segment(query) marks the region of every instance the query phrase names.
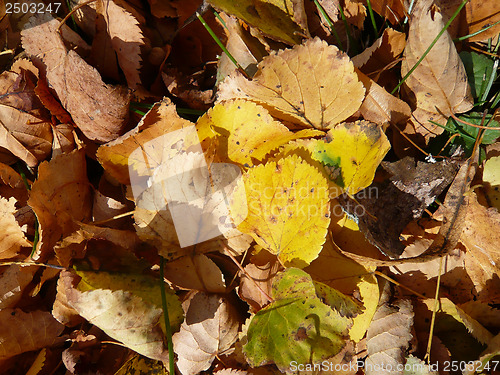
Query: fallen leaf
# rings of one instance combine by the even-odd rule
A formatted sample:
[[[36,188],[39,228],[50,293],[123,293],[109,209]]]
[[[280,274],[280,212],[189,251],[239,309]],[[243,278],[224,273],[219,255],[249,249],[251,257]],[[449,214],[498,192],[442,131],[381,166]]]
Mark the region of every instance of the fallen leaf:
[[[359,111],[363,118],[377,124],[388,126],[390,124],[404,123],[411,117],[411,110],[408,104],[390,94],[383,88],[367,76],[362,73],[357,69],[355,69],[359,79],[363,84],[366,91],[366,95],[360,108]]]
[[[157,361],[144,357],[140,355],[136,355],[128,361],[127,361],[125,365],[121,367],[119,371],[113,375],[128,375],[132,374],[137,375],[170,375],[161,362]]]
[[[225,0],[209,0],[208,2],[216,8],[235,16],[260,30],[267,36],[292,45],[300,43],[304,35],[307,37],[309,33],[307,27],[306,17],[304,9],[303,1],[298,1],[288,0],[282,1],[268,0],[256,2],[248,0],[236,2]]]
[[[235,100],[217,104],[198,120],[196,125],[199,133],[204,134],[209,132],[208,128],[212,130],[219,141],[215,140],[222,148],[227,149],[228,161],[251,167],[257,162],[263,161],[271,151],[292,140],[322,135],[322,132],[311,129],[304,130],[294,133],[279,122],[274,120],[265,108],[252,102],[243,100]]]
[[[6,259],[14,257],[20,252],[22,247],[30,247],[31,245],[24,235],[14,215],[17,210],[15,206],[16,202],[15,198],[6,199],[0,196],[0,213],[2,232],[2,237],[0,241],[0,259]]]
[[[256,102],[262,105],[274,116],[280,119],[294,123],[304,127],[312,127],[318,129],[330,129],[356,112],[361,105],[364,95],[364,89],[354,71],[354,66],[347,56],[334,46],[330,46],[319,38],[315,38],[293,48],[280,51],[264,58],[258,65],[258,70],[251,81],[246,80],[241,74],[235,73],[230,76],[220,85],[219,90],[218,101],[236,98],[245,98]]]
[[[23,292],[32,280],[35,273],[38,267],[25,267],[18,265],[11,265],[0,275],[0,309],[12,308],[21,300]]]
[[[243,348],[245,356],[252,367],[274,363],[282,371],[288,371],[293,360],[300,364],[317,363],[338,353],[344,347],[347,329],[352,321],[348,318],[343,317],[335,310],[321,301],[316,294],[316,290],[310,276],[303,271],[295,268],[290,268],[276,276],[273,282],[273,303],[258,312],[251,318],[246,335],[246,342]]]
[[[138,24],[138,20],[130,13],[111,0],[99,0],[96,5],[97,14],[104,18],[107,33],[109,36],[112,47],[117,54],[118,62],[126,78],[129,87],[135,89],[141,82],[139,75],[139,69],[141,65],[140,48],[144,44],[142,32]]]
[[[262,266],[251,263],[245,266],[245,273],[241,274],[240,286],[238,292],[239,296],[250,305],[253,310],[258,311],[271,301],[269,298],[271,291],[272,282],[274,277],[278,271],[279,267],[278,261],[273,263],[268,263]]]
[[[129,95],[123,87],[108,85],[104,83],[96,70],[90,66],[74,51],[67,51],[61,38],[57,31],[59,21],[52,18],[49,12],[31,17],[28,28],[22,32],[23,46],[28,54],[41,60],[40,69],[46,69],[48,83],[55,91],[64,108],[70,113],[75,123],[89,139],[105,142],[115,139],[123,132],[128,116]]]
[[[489,199],[490,205],[500,210],[500,156],[494,156],[486,160],[484,164],[483,177],[483,181],[486,191],[487,196]]]
[[[32,259],[46,259],[61,236],[72,233],[75,228],[74,221],[86,221],[90,219],[91,211],[91,199],[89,182],[87,177],[85,155],[84,150],[76,150],[68,154],[63,154],[56,157],[49,162],[43,162],[38,168],[38,179],[33,183],[28,203],[37,216],[40,224],[39,232],[41,236]]]
[[[329,215],[329,201],[327,181],[319,171],[297,156],[292,155],[288,157],[249,169],[243,177],[247,206],[242,207],[241,194],[235,193],[235,200],[231,205],[231,212],[238,222],[242,222],[238,226],[239,230],[250,235],[265,249],[278,256],[282,265],[304,267],[317,257],[322,248],[330,220]],[[240,184],[239,188],[244,187]]]
[[[168,363],[168,353],[163,344],[163,336],[158,325],[163,310],[128,291],[120,290],[98,289],[82,292],[77,289],[72,285],[75,281],[65,279],[66,294],[69,305],[77,311],[86,320],[102,329],[106,334],[122,343],[129,348],[149,358],[160,360],[164,363]]]
[[[65,338],[58,336],[63,332],[64,326],[55,320],[49,312],[41,311],[24,312],[18,309],[7,308],[0,310],[0,320],[2,323],[0,326],[0,358],[4,359],[18,355],[18,354],[58,344],[64,342]]]
[[[193,375],[209,368],[215,357],[227,353],[238,337],[239,321],[237,314],[233,307],[225,298],[214,295],[209,295],[199,292],[190,301],[186,314],[185,322],[181,326],[181,330],[172,337],[175,352],[178,356],[177,365],[182,375]]]
[[[387,303],[378,308],[368,329],[367,334],[367,347],[368,355],[365,361],[365,372],[367,375],[380,374],[403,374],[403,371],[394,370],[403,364],[406,352],[412,338],[410,331],[413,324],[413,310],[410,300],[401,299],[391,305]]]
[[[456,162],[450,161],[444,161],[436,163],[415,162],[410,156],[393,163],[382,162],[382,166],[393,176],[389,180],[374,183],[369,187],[355,195],[353,199],[341,196],[339,201],[345,211],[357,218],[360,230],[364,233],[369,242],[376,246],[385,254],[394,257],[401,255],[405,247],[401,242],[400,237],[402,231],[411,221],[420,218],[425,208],[432,204],[435,198],[452,182],[458,166]]]
[[[193,255],[188,255],[178,259],[166,263],[164,267],[164,277],[171,282],[180,288],[203,291],[211,293],[225,293],[226,287],[224,277],[221,271],[212,260],[202,254],[197,254]]]
[[[333,175],[331,177],[337,185],[341,187],[344,192],[350,195],[354,195],[359,191],[370,185],[374,177],[376,169],[390,148],[390,143],[380,127],[373,123],[366,121],[357,121],[354,123],[342,123],[327,132],[327,142],[319,141],[314,145],[313,158],[326,165]]]
[[[413,125],[416,132],[422,135],[427,139],[441,133],[445,130],[429,121],[433,121],[445,125],[447,118],[452,114],[465,112],[471,109],[473,105],[473,101],[465,70],[450,36],[445,32],[422,61],[412,73],[405,82],[406,94],[415,109],[413,113]],[[443,16],[430,5],[434,3],[430,0],[424,0],[417,3],[412,12],[410,28],[401,69],[403,77],[413,67],[437,35],[444,27]]]

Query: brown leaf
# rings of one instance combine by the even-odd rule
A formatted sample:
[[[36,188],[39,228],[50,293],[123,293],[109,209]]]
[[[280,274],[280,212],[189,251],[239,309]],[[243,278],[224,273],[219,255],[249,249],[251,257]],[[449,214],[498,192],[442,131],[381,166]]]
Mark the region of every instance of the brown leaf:
[[[404,370],[396,371],[397,366],[402,364],[410,341],[412,337],[410,330],[413,323],[413,310],[410,300],[397,300],[393,305],[387,303],[379,307],[374,316],[371,324],[367,332],[367,346],[368,356],[365,361],[365,371],[366,375],[395,374],[402,375]]]
[[[178,356],[177,366],[183,375],[193,375],[209,368],[214,358],[227,352],[236,340],[238,335],[239,321],[233,306],[224,298],[214,295],[209,295],[199,292],[191,299],[186,315],[185,321],[182,325],[180,331],[173,336],[174,351]]]
[[[117,138],[123,130],[128,116],[129,95],[123,87],[107,85],[102,80],[97,71],[86,63],[76,52],[67,50],[57,30],[59,22],[51,17],[49,12],[32,17],[28,28],[22,32],[23,46],[28,54],[42,61],[39,68],[46,69],[47,81],[57,94],[63,106],[71,115],[75,123],[89,139],[105,142]]]
[[[7,309],[0,310],[0,358],[8,358],[24,352],[35,350],[54,345],[65,340],[63,337],[57,337],[63,332],[64,326],[55,320],[49,312],[41,311],[35,311],[26,313],[19,309]]]
[[[449,34],[445,32],[422,61],[405,82],[406,93],[412,105],[416,108],[413,113],[413,124],[416,132],[426,137],[426,139],[442,133],[444,129],[429,122],[433,121],[445,125],[448,117],[453,113],[461,113],[470,110],[474,104],[464,67]],[[413,67],[444,26],[443,16],[432,6],[433,0],[422,0],[415,4],[410,22],[410,28],[401,69],[403,76]]]
[[[392,257],[397,257],[403,252],[404,247],[400,240],[400,234],[410,221],[420,218],[425,208],[433,203],[434,199],[451,183],[458,168],[457,163],[445,161],[438,163],[415,162],[412,158],[407,157],[393,163],[383,162],[382,165],[392,176],[389,181],[381,182],[376,182],[356,195],[354,201],[344,196],[338,198],[340,203],[347,212],[358,217],[358,224],[360,229],[371,243],[379,248],[383,253]]]
[[[129,87],[135,89],[140,83],[139,70],[141,63],[140,50],[140,46],[144,44],[143,39],[142,32],[138,25],[138,21],[134,16],[118,5],[114,1],[106,0],[101,0],[97,2],[96,7],[98,18],[102,17],[104,21],[105,31],[109,36],[111,45],[117,55],[118,62],[126,78]]]
[[[0,276],[0,309],[10,308],[15,306],[18,301],[21,300],[22,294],[27,285],[31,282],[34,275],[38,268],[39,267],[24,267],[16,264],[8,267]]]
[[[275,262],[273,263],[268,263],[262,266],[256,265],[252,263],[248,264],[245,268],[246,273],[242,273],[241,276],[240,287],[238,291],[239,296],[250,305],[254,311],[258,311],[272,301],[267,297],[271,295],[271,289],[273,278],[279,270],[279,262]],[[267,296],[260,290],[261,289],[266,292]]]
[[[180,288],[197,290],[212,293],[224,293],[226,289],[223,275],[221,271],[212,260],[201,253],[196,255],[189,255],[165,264],[164,271],[165,278]]]
[[[2,229],[2,236],[0,240],[0,259],[6,259],[11,258],[18,254],[22,246],[27,247],[31,246],[30,242],[25,237],[14,215],[17,210],[15,206],[16,200],[15,198],[6,199],[0,196],[0,226]]]
[[[46,258],[60,237],[71,233],[75,230],[74,221],[85,221],[91,218],[91,195],[86,169],[85,154],[83,150],[76,150],[71,153],[59,155],[49,162],[42,163],[39,167],[38,178],[32,186],[31,194],[28,203],[34,209],[40,224],[40,237],[35,254],[33,255],[34,259]]]
[[[385,125],[403,123],[411,117],[411,110],[408,104],[388,93],[386,90],[356,68],[355,69],[359,79],[363,84],[366,91],[366,95],[359,110],[364,119],[368,120],[381,125]]]

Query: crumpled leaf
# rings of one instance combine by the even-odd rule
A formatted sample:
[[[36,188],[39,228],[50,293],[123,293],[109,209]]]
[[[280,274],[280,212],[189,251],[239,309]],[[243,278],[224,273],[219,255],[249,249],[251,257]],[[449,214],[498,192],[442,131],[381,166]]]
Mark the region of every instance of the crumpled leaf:
[[[368,356],[365,361],[365,372],[367,375],[384,374],[403,374],[403,370],[396,370],[398,365],[402,364],[405,357],[406,351],[412,338],[410,331],[413,324],[413,311],[411,303],[409,300],[400,299],[391,305],[388,303],[384,304],[377,309],[367,333],[367,346]]]
[[[317,257],[322,248],[330,220],[329,213],[329,207],[328,184],[324,176],[316,169],[298,156],[293,155],[249,169],[243,177],[247,206],[242,211],[241,193],[236,192],[231,207],[232,215],[241,223],[237,226],[239,230],[252,236],[258,244],[273,254],[278,255],[280,262],[287,267],[292,265],[303,268]]]
[[[451,183],[458,168],[458,163],[451,161],[444,161],[436,163],[415,162],[410,156],[393,163],[382,162],[382,166],[393,176],[387,181],[374,183],[367,188],[361,191],[351,199],[344,197],[339,197],[339,201],[345,211],[357,218],[359,227],[370,243],[376,246],[385,254],[393,257],[401,255],[405,247],[401,242],[400,237],[401,233],[410,221],[420,218],[425,208],[430,205],[439,194]]]
[[[125,127],[128,114],[129,95],[124,87],[107,85],[102,80],[98,72],[84,61],[75,51],[67,50],[57,30],[60,21],[55,19],[47,12],[32,17],[27,27],[22,33],[22,44],[28,54],[39,58],[43,64],[40,68],[46,69],[48,83],[55,91],[64,107],[71,115],[74,122],[89,139],[103,142],[112,140],[118,137]]]
[[[210,129],[219,140],[218,144],[227,149],[227,156],[230,161],[247,166],[253,166],[256,161],[262,161],[271,151],[292,140],[302,138],[321,135],[324,133],[312,129],[308,129],[293,133],[280,123],[272,118],[266,109],[255,103],[243,100],[235,100],[217,104],[197,121],[198,131],[202,134],[208,133]],[[227,146],[222,145],[227,142]]]
[[[292,45],[300,43],[304,35],[308,36],[307,22],[304,7],[303,1],[290,0],[280,1],[273,0],[255,1],[246,0],[237,2],[225,0],[209,0],[208,2],[213,6],[240,19],[262,31],[267,36]]]
[[[465,112],[471,109],[473,105],[473,101],[465,70],[450,36],[445,32],[418,66],[407,79],[404,84],[411,103],[416,108],[413,113],[413,123],[414,131],[428,138],[442,133],[444,129],[429,122],[433,121],[445,125],[447,118],[452,114]],[[416,3],[411,15],[410,28],[401,69],[403,77],[417,62],[424,52],[444,26],[443,16],[433,6],[433,0],[423,0]]]
[[[256,102],[264,106],[274,117],[297,124],[304,127],[313,127],[317,129],[330,129],[356,112],[359,108],[364,97],[365,90],[354,71],[354,67],[348,56],[341,52],[338,48],[319,39],[315,38],[293,48],[279,51],[266,57],[259,63],[257,72],[251,81],[246,80],[240,73],[234,73],[220,85],[218,100],[224,100],[236,98],[245,98]]]
[[[345,338],[351,319],[341,316],[336,310],[325,304],[318,297],[311,277],[303,271],[295,268],[290,268],[276,276],[273,283],[273,294],[274,302],[254,315],[249,324],[243,349],[245,356],[252,367],[274,363],[282,371],[289,370],[290,363],[294,361],[301,364],[314,363],[333,356],[339,352],[345,345]]]
[[[168,371],[162,363],[148,358],[140,355],[136,355],[122,366],[119,371],[114,374],[115,375],[169,375]]]
[[[331,177],[337,185],[341,187],[345,193],[352,195],[370,185],[374,177],[376,169],[390,148],[390,143],[380,127],[373,123],[366,121],[357,121],[353,123],[343,123],[330,130],[327,134],[328,142],[318,141],[314,144],[312,155],[314,159],[319,161],[325,165],[331,167],[332,173]]]
[[[163,335],[158,325],[162,314],[162,308],[158,307],[129,291],[123,290],[96,289],[83,292],[74,287],[76,276],[66,275],[63,271],[62,275],[66,288],[66,294],[69,305],[77,311],[86,320],[100,328],[109,336],[121,342],[129,348],[149,358],[160,360],[164,363],[168,363],[168,353],[163,344]]]
[[[14,215],[17,210],[15,206],[16,202],[16,199],[12,197],[8,200],[0,196],[0,225],[2,229],[2,236],[0,240],[0,259],[4,259],[11,258],[18,254],[22,246],[27,247],[31,246],[30,242],[25,237]]]
[[[55,320],[49,312],[41,311],[24,312],[20,309],[5,308],[0,311],[0,320],[3,324],[0,324],[0,359],[12,357],[25,352],[36,350],[63,342],[66,338],[58,336],[64,331],[64,326]]]
[[[199,292],[190,301],[186,314],[185,322],[182,324],[180,332],[174,334],[172,338],[175,352],[178,356],[177,365],[180,371],[184,375],[193,375],[209,368],[215,357],[227,353],[230,348],[238,337],[239,321],[237,314],[232,305],[225,298],[215,295],[209,295]]]
[[[40,238],[33,259],[38,259],[46,257],[63,235],[71,234],[75,228],[74,221],[85,221],[91,218],[91,195],[86,168],[85,153],[82,149],[57,156],[50,161],[41,163],[38,170],[38,179],[33,183],[28,203],[36,214],[40,224],[39,232]]]

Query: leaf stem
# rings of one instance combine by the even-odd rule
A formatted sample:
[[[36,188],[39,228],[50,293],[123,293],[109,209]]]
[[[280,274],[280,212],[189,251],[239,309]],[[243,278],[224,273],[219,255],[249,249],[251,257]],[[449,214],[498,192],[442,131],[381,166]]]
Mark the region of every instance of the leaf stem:
[[[164,279],[164,265],[165,259],[160,255],[160,270],[161,282],[160,286],[162,302],[162,306],[164,318],[166,335],[168,349],[169,355],[169,375],[175,375],[174,352],[173,350],[172,333],[169,317],[166,298],[165,284]]]
[[[410,69],[398,84],[391,92],[391,94],[394,94],[406,80],[414,71],[420,64],[443,34],[448,28],[468,1],[469,0],[463,0],[462,2],[453,15],[438,34],[414,66]]]

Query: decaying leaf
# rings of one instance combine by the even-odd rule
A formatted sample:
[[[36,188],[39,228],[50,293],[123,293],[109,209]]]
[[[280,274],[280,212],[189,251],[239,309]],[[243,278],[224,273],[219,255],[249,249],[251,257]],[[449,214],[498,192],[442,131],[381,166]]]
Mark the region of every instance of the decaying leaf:
[[[174,349],[178,356],[177,365],[182,375],[194,375],[209,368],[215,357],[227,353],[230,348],[237,339],[239,324],[239,320],[236,312],[233,307],[225,298],[214,295],[209,295],[199,292],[189,302],[189,306],[186,312],[186,317],[185,321],[182,325],[180,331],[173,336]]]
[[[31,281],[35,272],[37,271],[37,267],[23,267],[19,265],[10,265],[0,276],[0,309],[10,308],[14,307],[19,300],[21,300],[23,291]]]
[[[382,162],[382,166],[392,175],[389,181],[375,183],[366,189],[354,196],[354,200],[340,196],[339,201],[345,211],[357,217],[359,227],[369,241],[384,253],[391,256],[400,256],[404,249],[404,245],[400,242],[400,234],[409,222],[420,217],[426,207],[430,205],[439,194],[452,182],[458,166],[456,162],[450,161],[445,161],[438,163],[415,162],[412,158],[408,157],[393,163]]]
[[[158,325],[163,310],[131,292],[124,290],[96,289],[83,292],[74,287],[74,283],[79,282],[74,278],[64,279],[68,304],[78,312],[85,319],[99,327],[111,337],[121,342],[131,349],[149,358],[168,362],[168,353],[163,344],[163,336]]]
[[[278,255],[282,265],[304,267],[317,257],[325,240],[326,232],[330,221],[329,214],[329,206],[328,185],[326,180],[320,172],[299,157],[293,155],[277,161],[272,161],[249,170],[243,177],[244,185],[240,183],[240,188],[244,187],[247,205],[243,211],[241,206],[246,203],[240,200],[242,195],[235,193],[235,200],[231,205],[232,215],[240,222],[238,229],[250,235],[264,248],[274,254]]]
[[[413,126],[416,132],[428,138],[444,132],[442,128],[429,121],[433,121],[445,125],[447,118],[452,114],[466,112],[472,108],[473,101],[465,70],[450,36],[445,32],[422,61],[405,82],[409,99],[416,108],[413,112]],[[444,26],[443,16],[433,6],[433,1],[429,0],[417,2],[413,10],[411,22],[401,70],[403,76],[413,67]]]
[[[47,257],[52,250],[56,242],[60,240],[62,235],[72,233],[75,228],[74,221],[85,221],[89,219],[91,214],[91,200],[89,184],[86,171],[85,153],[81,150],[76,150],[68,154],[63,154],[56,157],[49,162],[43,162],[38,168],[38,178],[33,185],[28,203],[36,214],[40,224],[40,240],[37,245],[36,253],[32,256],[36,259]]]
[[[330,129],[356,112],[361,105],[365,92],[354,71],[354,66],[347,56],[334,46],[330,46],[319,38],[315,38],[291,49],[283,50],[266,57],[259,63],[257,72],[251,81],[246,80],[241,74],[234,73],[220,85],[218,100],[224,100],[238,98],[245,98],[256,102],[262,105],[274,116],[286,121],[292,122],[304,127],[312,127],[318,129]]]
[[[387,303],[379,307],[367,332],[367,346],[368,356],[365,361],[365,372],[367,375],[384,374],[403,374],[403,370],[400,371],[396,370],[403,362],[406,355],[406,350],[412,337],[410,332],[413,322],[413,310],[410,300],[400,299],[393,306]]]
[[[5,308],[0,311],[0,348],[0,358],[4,359],[29,351],[36,350],[63,342],[66,338],[58,336],[64,331],[64,326],[55,320],[49,312],[41,311],[24,312],[20,309]]]
[[[55,19],[47,12],[31,18],[29,25],[22,33],[23,46],[28,54],[41,61],[39,68],[46,70],[47,81],[57,94],[64,107],[71,115],[74,122],[89,139],[105,142],[117,138],[123,131],[128,115],[129,94],[123,87],[107,85],[102,80],[98,72],[84,61],[76,52],[67,50],[57,30],[59,21]]]

